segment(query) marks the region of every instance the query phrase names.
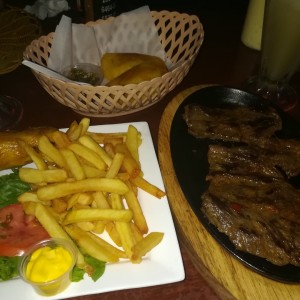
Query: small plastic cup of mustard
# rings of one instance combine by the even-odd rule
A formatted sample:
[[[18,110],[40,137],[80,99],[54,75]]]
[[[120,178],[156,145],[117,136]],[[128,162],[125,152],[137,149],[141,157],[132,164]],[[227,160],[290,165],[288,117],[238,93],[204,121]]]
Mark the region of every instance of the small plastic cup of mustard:
[[[72,271],[77,259],[76,250],[74,246],[70,241],[63,239],[47,239],[34,245],[24,253],[20,261],[19,270],[20,277],[34,288],[37,293],[44,296],[50,296],[58,294],[67,288],[71,282]]]

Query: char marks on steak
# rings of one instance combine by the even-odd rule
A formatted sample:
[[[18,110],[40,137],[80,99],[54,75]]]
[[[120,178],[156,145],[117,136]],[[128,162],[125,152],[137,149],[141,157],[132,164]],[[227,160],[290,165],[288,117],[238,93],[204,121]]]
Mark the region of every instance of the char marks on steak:
[[[257,215],[253,213],[249,216],[248,211],[244,212],[243,210],[237,211],[236,206],[229,207],[227,203],[221,201],[220,199],[212,197],[209,193],[205,193],[202,198],[203,203],[202,208],[203,213],[209,218],[209,221],[217,227],[219,231],[225,233],[233,243],[237,249],[262,257],[274,264],[280,266],[291,264],[296,266],[300,266],[300,249],[299,251],[300,242],[299,238],[300,234],[300,227],[298,223],[290,222],[283,218],[276,218],[266,221],[262,215]]]
[[[249,140],[267,137],[267,138],[271,136],[282,127],[281,119],[274,109],[270,107],[263,111],[257,109],[240,106],[236,106],[229,108],[224,108],[206,107],[195,104],[189,104],[184,107],[184,113],[183,117],[188,127],[188,132],[198,138],[221,139],[225,141],[244,142],[248,142]]]
[[[227,146],[218,144],[210,145],[208,155],[208,159],[211,174],[218,172],[229,172],[233,174],[251,174],[255,176],[263,176],[279,178],[285,177],[288,178],[294,177],[300,174],[300,142],[298,141],[289,139],[283,140],[273,137],[266,139],[258,139],[255,144]]]
[[[280,139],[276,137],[276,132],[281,129],[281,119],[273,108],[262,112],[245,107],[227,108],[215,108],[192,104],[185,106],[184,118],[188,127],[188,132],[197,138],[208,138],[209,148],[208,152],[209,172],[206,179],[209,183],[208,188],[202,196],[202,203],[201,210],[208,220],[221,232],[225,233],[237,249],[262,257],[276,265],[282,266],[288,264],[300,266],[300,191],[289,183],[289,179],[300,174],[300,141],[291,139]]]
[[[246,174],[255,176],[260,177],[266,177],[283,178],[283,173],[278,167],[275,162],[272,158],[271,151],[261,149],[257,147],[243,146],[236,146],[232,147],[221,145],[216,144],[214,145],[210,145],[208,153],[209,175],[212,176],[217,173],[222,173],[229,172],[232,174]]]
[[[221,174],[222,173],[212,176],[209,181],[208,193],[213,197],[217,198],[229,206],[232,204],[243,207],[243,209],[248,211],[250,217],[252,213],[257,214],[261,214],[266,221],[276,218],[284,218],[291,222],[298,223],[300,224],[300,192],[286,181],[282,179],[268,178],[260,178],[252,176],[243,175]]]

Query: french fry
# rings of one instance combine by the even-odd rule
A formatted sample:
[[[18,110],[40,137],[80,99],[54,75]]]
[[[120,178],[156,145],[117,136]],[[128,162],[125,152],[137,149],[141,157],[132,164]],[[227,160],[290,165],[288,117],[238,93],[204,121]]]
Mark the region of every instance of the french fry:
[[[133,213],[133,220],[135,224],[138,228],[142,234],[146,234],[148,231],[148,226],[146,220],[139,202],[135,194],[132,190],[129,190],[124,196],[126,200],[128,207]]]
[[[114,222],[108,222],[106,225],[106,230],[110,237],[117,246],[121,247],[122,244],[121,241],[119,233],[116,228]]]
[[[85,264],[84,258],[82,254],[79,250],[77,246],[69,236],[65,230],[63,229],[52,215],[47,209],[46,207],[41,204],[37,203],[35,207],[35,216],[37,219],[52,238],[60,238],[65,239],[71,242],[74,246],[76,250],[77,254],[77,266],[81,268],[85,268],[86,262]]]
[[[130,176],[132,178],[134,178],[141,174],[141,169],[139,163],[133,158],[131,154],[127,148],[126,144],[122,143],[124,144],[118,144],[114,147],[114,151],[117,153],[118,152],[124,154],[123,164],[122,165],[123,167]]]
[[[80,135],[81,131],[81,128],[82,124],[78,129],[78,123],[77,121],[73,121],[70,125],[67,131],[66,132],[67,135],[71,141],[74,141],[78,139]]]
[[[93,222],[94,226],[94,227],[92,231],[97,234],[102,234],[105,230],[105,226],[106,228],[107,221],[95,221]]]
[[[30,168],[20,168],[19,171],[19,176],[21,180],[28,183],[37,184],[46,182],[47,183],[61,182],[65,181],[68,177],[67,172],[63,169],[54,169],[42,170]]]
[[[36,193],[32,192],[26,192],[22,193],[22,194],[18,196],[18,201],[22,203],[23,202],[40,202],[40,200],[38,198]]]
[[[105,152],[106,150],[106,152],[111,158],[111,160],[114,156],[115,155],[114,146],[112,143],[106,143],[103,145]]]
[[[95,207],[98,208],[103,209],[107,209],[111,208],[107,200],[107,199],[103,193],[103,192],[99,191],[101,192],[97,192],[93,193],[93,200],[95,204]]]
[[[115,178],[118,174],[121,167],[123,163],[124,157],[125,155],[122,153],[117,152],[114,156],[110,166],[107,172],[105,177],[108,178]]]
[[[87,161],[98,169],[100,170],[104,170],[106,169],[106,165],[103,159],[93,151],[86,147],[80,144],[79,144],[74,143],[70,145],[69,148],[71,150],[77,155]]]
[[[85,164],[81,164],[82,169],[83,168],[86,178],[101,178],[106,176],[106,170],[100,170],[92,166],[87,165]]]
[[[67,148],[71,143],[71,141],[66,133],[62,132],[58,130],[52,133],[50,139],[56,146],[59,149]]]
[[[66,213],[67,215],[67,211],[63,212],[64,213],[59,213],[54,210],[52,206],[47,206],[47,209],[53,218],[55,218],[55,219],[58,223],[59,224],[61,225],[63,222],[63,218],[64,220]]]
[[[90,209],[91,207],[87,205],[83,205],[78,203],[76,203],[73,208],[74,210],[85,209]]]
[[[51,205],[51,202],[49,201],[42,201],[39,199],[38,198],[36,193],[34,192],[25,192],[20,195],[19,194],[18,201],[21,203],[29,202],[33,202],[40,203],[44,205],[49,206]]]
[[[56,198],[58,199],[53,199],[52,202],[52,208],[58,213],[62,213],[67,211],[68,203],[64,200],[60,198]]]
[[[96,191],[111,192],[119,194],[124,194],[128,191],[128,187],[125,183],[118,179],[98,178],[90,178],[86,179],[72,182],[59,183],[55,184],[49,184],[38,189],[37,191],[37,195],[39,199],[44,201],[46,200],[50,200],[67,196],[73,194],[83,192],[92,192]]]
[[[108,133],[101,133],[89,132],[88,130],[87,135],[90,136],[95,141],[99,144],[104,144],[106,139],[107,142],[110,139],[119,139],[123,141],[121,142],[124,142],[126,138],[126,132]]]
[[[127,145],[124,143],[120,143],[116,145],[114,145],[114,151],[117,152],[123,153],[123,154],[128,156],[132,158],[133,158],[128,148],[127,149]]]
[[[161,198],[165,196],[165,192],[160,189],[156,186],[152,184],[146,180],[142,177],[140,176],[136,176],[138,177],[130,178],[130,180],[133,184],[157,198]]]
[[[140,241],[143,237],[143,235],[136,225],[135,223],[130,223],[134,238],[136,242]]]
[[[111,143],[109,144],[115,145],[121,143],[123,143],[123,138],[119,137],[106,137],[105,139],[104,137],[103,143],[106,144]]]
[[[59,224],[49,211],[48,211],[46,207],[41,204],[36,203],[35,208],[35,215],[38,220],[43,226],[50,236],[56,238],[70,239],[66,232],[64,230]]]
[[[132,248],[132,261],[135,262],[139,263],[144,255],[148,253],[150,251],[162,241],[164,234],[160,232],[151,232],[141,240],[135,244]]]
[[[138,196],[138,187],[130,181],[130,177],[126,182],[130,190],[132,190],[136,196],[137,198]]]
[[[60,151],[65,160],[69,170],[70,170],[71,175],[77,180],[81,180],[86,178],[85,172],[82,166],[74,153],[70,149],[62,148]]]
[[[91,193],[78,193],[77,195],[77,199],[76,199],[78,204],[85,206],[90,206],[93,201],[93,197]]]
[[[70,211],[66,216],[64,220],[64,225],[66,225],[79,222],[92,221],[104,220],[105,221],[117,221],[127,223],[131,221],[132,219],[132,213],[130,210],[126,209],[96,209],[88,208],[86,209],[78,209]]]
[[[24,202],[22,203],[22,207],[25,213],[25,214],[33,216],[35,216],[35,211],[36,203],[34,202],[28,201],[30,202]]]
[[[35,165],[36,165],[37,169],[41,170],[45,170],[48,168],[47,165],[40,154],[31,146],[25,142],[21,140],[20,140],[17,142],[21,145],[32,160]]]
[[[78,141],[79,137],[80,138],[82,130],[82,124],[78,124],[74,129],[73,131],[68,134],[70,135],[68,135],[71,141],[73,142]]]
[[[81,248],[88,254],[93,257],[101,261],[109,262],[114,263],[112,262],[117,262],[119,261],[119,257],[110,251],[105,247],[102,246],[91,237],[90,237],[88,233],[75,226],[66,226],[65,229],[70,236],[74,239],[79,246]]]
[[[80,126],[81,124],[81,131],[80,136],[82,136],[86,134],[90,125],[90,119],[85,117],[83,118],[82,118],[79,124]]]
[[[67,210],[69,210],[74,207],[77,203],[78,194],[76,194],[78,193],[74,194],[67,198]]]
[[[88,221],[84,222],[77,222],[76,225],[81,229],[84,231],[93,231],[95,228],[94,222]]]
[[[39,139],[38,143],[38,147],[41,152],[46,155],[46,157],[50,158],[54,163],[58,165],[58,166],[66,169],[67,167],[66,163],[62,155],[58,149],[51,143],[47,136],[41,136]]]
[[[101,146],[91,137],[87,135],[84,135],[79,138],[79,143],[83,145],[89,149],[93,151],[101,157],[108,167],[109,166],[110,166],[112,160],[111,158]]]
[[[119,172],[116,177],[117,178],[125,182],[126,182],[130,179],[130,175],[126,172]]]
[[[98,236],[95,235],[95,234],[88,232],[88,235],[97,243],[102,247],[107,249],[110,253],[112,253],[118,257],[121,258],[127,258],[126,253],[115,247],[110,244]]]
[[[132,254],[132,248],[135,243],[135,241],[133,233],[129,222],[125,222],[119,221],[115,221],[116,230],[118,231],[120,238],[122,247],[129,258],[131,258]],[[113,208],[120,211],[124,209],[120,196],[116,194],[111,194],[112,209]]]
[[[128,149],[132,156],[136,161],[136,162],[140,164],[139,159],[138,149],[139,147],[139,137],[140,139],[139,133],[135,127],[131,125],[129,125],[126,137],[126,142],[125,142]]]
[[[125,170],[130,176],[130,178],[134,178],[140,175],[142,175],[141,170],[139,165],[133,158],[126,155],[125,156],[123,162],[123,166]]]

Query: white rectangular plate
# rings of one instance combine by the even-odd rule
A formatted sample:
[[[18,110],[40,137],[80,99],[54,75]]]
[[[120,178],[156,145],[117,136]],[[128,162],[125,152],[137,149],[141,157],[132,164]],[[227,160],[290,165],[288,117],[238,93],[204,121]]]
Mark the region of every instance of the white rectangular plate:
[[[139,190],[139,197],[149,228],[149,232],[155,231],[164,232],[164,237],[161,243],[150,252],[144,259],[141,264],[133,264],[127,261],[123,261],[115,264],[107,264],[104,275],[96,282],[87,276],[81,282],[73,283],[63,292],[55,296],[49,297],[43,297],[36,294],[32,287],[26,284],[20,279],[15,279],[0,283],[1,299],[24,300],[47,299],[66,299],[72,297],[126,289],[160,285],[179,281],[183,280],[185,276],[182,258],[167,197],[158,199],[150,195],[143,191]],[[146,122],[137,122],[135,123],[130,123],[140,131],[142,136],[142,143],[139,150],[140,159],[145,178],[152,183],[164,191],[164,186],[149,127]],[[126,132],[129,124],[128,123],[110,125],[90,126],[89,131],[98,132]],[[0,175],[5,174],[2,171]]]

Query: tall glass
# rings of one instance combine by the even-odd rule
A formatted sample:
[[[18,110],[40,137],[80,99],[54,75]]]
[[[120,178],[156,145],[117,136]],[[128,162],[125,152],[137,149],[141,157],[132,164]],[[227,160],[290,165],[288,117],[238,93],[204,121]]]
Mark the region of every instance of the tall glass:
[[[249,79],[248,86],[249,90],[260,95],[264,98],[272,101],[279,105],[285,111],[291,110],[297,104],[298,96],[294,88],[290,86],[289,82],[292,76],[300,67],[300,0],[266,0],[262,39],[261,62],[259,74]]]

